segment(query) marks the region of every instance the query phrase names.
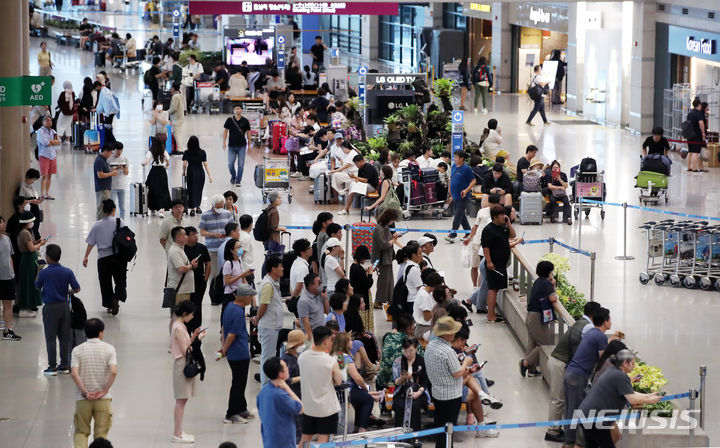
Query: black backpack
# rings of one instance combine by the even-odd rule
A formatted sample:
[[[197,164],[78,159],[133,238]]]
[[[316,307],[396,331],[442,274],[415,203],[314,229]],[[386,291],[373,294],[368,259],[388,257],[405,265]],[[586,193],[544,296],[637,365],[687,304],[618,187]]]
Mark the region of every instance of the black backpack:
[[[152,77],[151,70],[149,69],[144,72],[143,79],[144,84],[149,86],[152,82]]]
[[[394,286],[392,301],[387,313],[396,318],[404,310],[407,303],[408,294],[409,292],[406,283],[407,276],[413,265],[410,265],[406,267],[404,275]]]
[[[682,137],[688,141],[693,141],[697,139],[695,132],[695,128],[690,120],[687,120],[681,123],[681,133]]]
[[[113,254],[123,261],[128,262],[132,261],[137,252],[137,246],[135,238],[135,233],[133,232],[126,226],[121,227],[120,224],[121,220],[117,217],[116,222],[116,228],[113,239]]]
[[[212,304],[218,304],[222,303],[224,295],[224,278],[222,272],[215,277],[211,280],[209,292],[210,299]]]
[[[267,241],[270,237],[270,227],[268,215],[267,216],[269,207],[262,211],[256,220],[253,230],[253,235],[255,240],[262,242]]]
[[[530,98],[534,101],[541,99],[543,92],[543,91],[542,87],[536,84],[529,87],[529,88],[527,92]]]

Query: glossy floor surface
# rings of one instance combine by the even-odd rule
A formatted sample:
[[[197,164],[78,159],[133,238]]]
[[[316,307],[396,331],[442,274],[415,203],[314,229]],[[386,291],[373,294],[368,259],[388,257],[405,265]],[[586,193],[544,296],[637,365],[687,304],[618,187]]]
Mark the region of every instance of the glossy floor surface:
[[[106,323],[106,340],[116,346],[120,370],[113,389],[113,426],[109,437],[117,447],[170,447],[173,405],[166,311],[160,308],[166,255],[158,243],[159,218],[128,218],[135,230],[140,248],[138,259],[128,277],[129,297],[117,317],[111,317],[101,308],[96,270],[82,267],[84,240],[95,218],[92,172],[92,157],[65,147],[61,155],[51,191],[58,199],[44,203],[46,220],[41,231],[64,249],[62,263],[76,271],[89,317],[101,317]],[[719,437],[720,398],[717,378],[720,362],[715,354],[720,340],[720,293],[640,285],[637,278],[644,265],[645,238],[637,228],[643,221],[665,218],[650,211],[628,210],[627,250],[636,260],[618,262],[614,257],[623,253],[623,210],[609,207],[604,222],[596,209],[582,223],[582,249],[596,251],[595,298],[612,311],[613,328],[624,331],[627,343],[647,362],[661,367],[668,378],[667,393],[679,393],[698,386],[698,365],[709,365],[707,426],[714,441]],[[75,389],[70,376],[43,377],[46,357],[41,320],[24,318],[17,323],[17,333],[23,336],[22,342],[0,341],[0,447],[71,447]],[[633,187],[642,138],[621,130],[592,125],[566,126],[555,123],[544,129],[537,118],[535,128],[522,125],[531,106],[525,96],[492,95],[488,115],[465,113],[470,138],[478,139],[488,117],[498,118],[505,138],[504,147],[515,161],[531,142],[541,148],[539,156],[545,163],[558,158],[565,169],[592,155],[606,172],[609,201],[638,203]],[[523,355],[509,330],[502,325],[490,325],[474,314],[470,342],[481,343],[480,358],[489,360],[485,374],[497,382],[491,391],[506,404],[492,416],[501,423],[540,421],[547,419],[547,389],[539,378],[520,378],[516,361]],[[234,426],[222,424],[231,377],[227,363],[210,361],[207,374],[187,408],[184,430],[197,436],[196,447],[211,448],[228,439],[243,447],[260,446],[260,421]],[[231,188],[220,136],[225,115],[187,117],[184,133],[197,135],[208,156],[215,183],[205,185],[203,208],[207,209],[210,195],[232,189],[238,192],[240,211],[257,216],[262,208],[261,192],[252,183],[252,168],[262,154],[249,153],[242,188]],[[139,74],[108,69],[114,90],[121,102],[122,118],[116,121],[116,137],[124,142],[134,181],[140,181],[149,130],[148,114],[140,109]],[[705,174],[687,174],[679,158],[674,157],[669,203],[660,209],[718,216],[720,182],[717,168]],[[77,92],[84,76],[93,76],[92,54],[64,47],[51,46],[56,66],[56,97],[64,80],[71,80]],[[307,192],[310,183],[293,180],[293,201],[280,207],[281,224],[309,226],[319,210],[339,211],[338,205],[317,206]],[[440,243],[432,259],[462,298],[471,292],[468,272],[457,264],[460,246]],[[556,446],[542,441],[543,429],[504,430],[498,439],[476,439],[467,434],[458,447],[491,446],[499,447]],[[518,226],[528,240],[552,236],[572,246],[579,245],[579,225],[547,224],[540,226]],[[569,277],[583,293],[589,294],[590,260],[573,253]],[[204,305],[205,324],[210,327],[204,350],[209,359],[219,344],[219,309]],[[408,221],[409,227],[448,229],[450,221],[429,219]],[[546,246],[524,246],[522,250],[533,264],[546,250]],[[174,156],[170,169],[171,187],[180,184],[181,162]],[[250,379],[245,395],[253,411],[259,385]],[[381,335],[390,328],[381,315],[376,314],[376,332]],[[339,223],[358,222],[357,210],[353,215],[337,217]],[[549,112],[551,120],[563,121],[570,118],[558,112]],[[36,50],[30,55],[32,71],[36,72]],[[295,231],[292,238],[307,237],[309,232]],[[251,362],[251,374],[258,371],[258,365]],[[31,39],[33,46],[39,46],[39,39]],[[197,226],[198,217],[189,220]],[[262,247],[255,248],[257,258]]]

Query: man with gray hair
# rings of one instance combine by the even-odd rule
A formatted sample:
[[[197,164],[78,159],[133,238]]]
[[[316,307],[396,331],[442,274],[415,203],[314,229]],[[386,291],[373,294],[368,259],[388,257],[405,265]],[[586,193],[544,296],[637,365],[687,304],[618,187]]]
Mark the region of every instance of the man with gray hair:
[[[211,278],[215,278],[218,273],[217,266],[218,250],[225,236],[225,225],[232,220],[232,215],[230,211],[224,209],[225,199],[222,194],[217,194],[212,197],[213,207],[202,214],[200,222],[198,226],[200,233],[205,239],[205,244],[210,254],[211,260]]]

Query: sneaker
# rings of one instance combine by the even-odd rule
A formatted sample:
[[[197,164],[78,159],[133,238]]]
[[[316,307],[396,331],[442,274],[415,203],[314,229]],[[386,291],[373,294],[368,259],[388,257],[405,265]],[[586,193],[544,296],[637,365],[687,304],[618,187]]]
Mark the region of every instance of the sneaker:
[[[254,376],[254,380],[259,383],[261,382],[261,377],[259,373],[255,373]]]
[[[164,219],[165,217],[164,213],[162,212],[158,212],[157,215],[160,219]]]
[[[527,374],[528,369],[524,364],[524,359],[521,359],[519,363],[520,373],[522,377],[526,377],[526,372]]]
[[[495,430],[488,429],[488,430],[475,431],[475,437],[478,438],[495,438],[499,437],[499,431]],[[489,424],[486,421],[485,424]]]
[[[15,341],[19,341],[23,338],[22,337],[17,335],[12,331],[14,330],[5,330],[3,334],[3,339],[6,340]]]
[[[495,320],[493,321],[488,320],[488,322],[493,323],[504,323],[505,321],[505,319],[501,316],[497,316]]]
[[[448,237],[450,236],[444,238],[446,242],[449,242],[447,243],[453,244],[454,242],[454,238],[450,238],[452,237]]]
[[[191,209],[189,213],[190,217],[194,217],[196,213],[194,209],[192,211]]]
[[[255,419],[255,415],[254,415],[247,410],[239,414],[240,417],[246,420],[250,420]]]
[[[225,425],[226,424],[247,424],[248,422],[247,420],[239,415],[234,415],[230,417],[226,416],[224,420]]]
[[[472,312],[472,304],[466,299],[461,302],[461,304],[467,308],[469,312]]]
[[[58,366],[56,369],[57,373],[65,374],[69,374],[70,372],[70,368],[65,366]]]
[[[482,109],[482,114],[487,114],[488,112],[489,111],[485,108]]]
[[[294,172],[290,174],[290,177],[294,178],[298,178],[302,176],[302,173],[300,172]]]
[[[544,121],[544,126],[550,126],[551,124],[551,122],[550,121],[546,121],[545,123]]]
[[[193,435],[187,434],[183,432],[181,436],[180,437],[173,435],[171,439],[171,442],[176,443],[186,443],[190,444],[195,442],[195,438]]]
[[[48,367],[47,369],[43,371],[43,375],[48,376],[55,376],[57,375],[57,371],[56,368],[52,367]]]
[[[234,178],[231,178],[230,183],[232,185],[234,185],[236,183]]]
[[[495,381],[491,379],[487,379],[486,377],[486,383],[488,388],[493,386],[495,383]]]
[[[483,405],[488,406],[492,409],[496,410],[501,408],[503,407],[503,403],[495,397],[491,395],[483,393],[482,393],[481,397],[482,403]]]
[[[546,431],[544,439],[546,441],[561,443],[565,442],[564,441],[564,438],[562,434],[553,434]]]
[[[38,312],[25,309],[21,309],[19,313],[19,317],[24,318],[33,318],[37,316],[37,313]]]
[[[299,180],[304,181],[311,181],[312,179],[311,177],[302,175],[299,179]]]
[[[541,376],[541,372],[536,369],[528,369],[527,374],[528,377],[534,377]]]
[[[529,126],[533,127],[534,125],[534,124],[530,122],[529,122],[524,123],[528,126]]]
[[[243,187],[242,186],[241,182],[236,182],[235,185],[235,187],[239,188]]]
[[[568,218],[567,221],[566,221],[568,225],[572,225],[572,219],[570,218]]]
[[[346,210],[343,209],[339,211],[338,210],[337,215],[347,215],[350,213]]]
[[[202,213],[202,211],[200,207],[197,207],[195,210],[196,214],[201,215]]]

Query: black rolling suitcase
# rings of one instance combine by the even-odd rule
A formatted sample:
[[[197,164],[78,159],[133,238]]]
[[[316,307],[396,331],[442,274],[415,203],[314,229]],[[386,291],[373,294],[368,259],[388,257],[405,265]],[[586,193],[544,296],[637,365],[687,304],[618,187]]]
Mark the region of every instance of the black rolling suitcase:
[[[87,131],[87,124],[81,121],[73,122],[72,133],[72,137],[73,149],[78,150],[84,150],[84,141],[83,143],[85,129]]]
[[[189,197],[188,192],[186,185],[186,178],[184,175],[182,178],[182,186],[178,187],[173,187],[171,192],[172,200],[179,199],[183,201],[186,209],[187,209]]]
[[[103,52],[97,52],[95,53],[94,62],[96,67],[101,67],[105,66],[105,53]]]

